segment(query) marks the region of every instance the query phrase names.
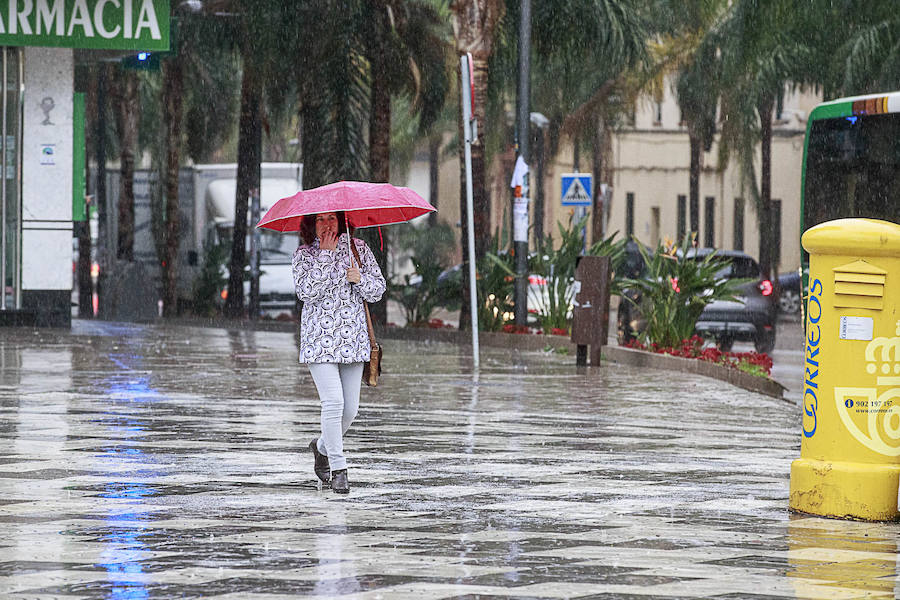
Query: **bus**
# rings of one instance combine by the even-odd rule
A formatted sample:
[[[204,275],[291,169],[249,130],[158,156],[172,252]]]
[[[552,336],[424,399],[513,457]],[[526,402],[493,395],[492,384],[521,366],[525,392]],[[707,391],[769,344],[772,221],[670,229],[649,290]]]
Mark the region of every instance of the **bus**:
[[[900,218],[900,91],[843,98],[819,104],[810,114],[807,125],[802,166],[801,193],[800,235],[813,226],[835,219],[857,217],[878,219],[897,223]],[[801,244],[800,301],[801,316],[805,323],[805,299],[807,294],[809,257]]]
[[[821,104],[812,111],[808,120],[804,151],[801,190],[801,233],[820,223],[841,218],[857,217],[878,219],[897,223],[900,218],[900,91],[889,93],[843,98]],[[803,251],[802,265],[808,268],[808,255]]]

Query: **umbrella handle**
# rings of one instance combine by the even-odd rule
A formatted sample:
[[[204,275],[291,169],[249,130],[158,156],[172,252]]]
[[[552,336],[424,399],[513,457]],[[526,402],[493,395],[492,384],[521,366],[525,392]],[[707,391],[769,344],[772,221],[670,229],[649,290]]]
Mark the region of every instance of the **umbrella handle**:
[[[348,217],[345,212],[345,227],[348,234],[348,252],[350,256],[350,262],[352,268],[353,266],[353,260],[352,241],[352,237],[350,233]],[[356,266],[359,268],[359,265]]]

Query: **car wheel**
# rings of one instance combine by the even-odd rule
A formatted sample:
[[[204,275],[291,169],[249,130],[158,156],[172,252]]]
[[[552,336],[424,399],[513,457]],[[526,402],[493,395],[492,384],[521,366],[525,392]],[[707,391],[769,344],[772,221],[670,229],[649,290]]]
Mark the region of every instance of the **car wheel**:
[[[727,335],[727,336],[716,337],[716,344],[719,350],[723,352],[730,352],[733,346],[734,340],[733,336]]]
[[[798,292],[791,290],[783,290],[779,300],[779,307],[782,313],[784,314],[795,315],[800,313],[800,296]]]
[[[774,328],[770,330],[758,333],[755,337],[754,344],[756,352],[761,353],[771,353],[775,346],[776,338],[776,333]]]

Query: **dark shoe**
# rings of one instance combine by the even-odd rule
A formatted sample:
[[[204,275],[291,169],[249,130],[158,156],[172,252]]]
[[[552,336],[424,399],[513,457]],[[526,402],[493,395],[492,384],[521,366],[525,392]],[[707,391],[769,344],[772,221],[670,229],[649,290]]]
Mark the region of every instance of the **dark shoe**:
[[[314,471],[316,475],[322,482],[327,483],[329,482],[330,474],[330,468],[327,456],[320,453],[317,448],[318,439],[315,439],[309,443],[309,447],[313,453],[315,458],[314,467]]]
[[[349,494],[349,483],[346,469],[333,471],[331,484],[333,492],[341,494]]]

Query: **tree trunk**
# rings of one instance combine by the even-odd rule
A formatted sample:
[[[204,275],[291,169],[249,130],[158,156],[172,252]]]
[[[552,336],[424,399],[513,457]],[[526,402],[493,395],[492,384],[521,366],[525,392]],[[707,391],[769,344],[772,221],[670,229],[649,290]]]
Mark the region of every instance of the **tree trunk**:
[[[252,60],[245,56],[243,62],[243,69],[237,158],[238,162],[231,256],[229,266],[229,277],[225,312],[226,316],[238,318],[244,315],[244,303],[243,284],[245,267],[247,263],[246,248],[248,201],[250,190],[254,186],[253,175],[259,168],[260,159],[256,133],[261,126],[260,115],[261,89],[256,70]]]
[[[477,124],[477,135],[471,146],[472,181],[473,193],[473,216],[476,260],[481,259],[486,253],[490,237],[490,203],[486,185],[484,135],[487,93],[487,59],[479,60],[473,56],[474,96],[473,116]],[[468,266],[468,232],[465,159],[464,136],[462,128],[461,110],[458,124],[460,144],[460,180],[462,184],[460,197],[461,247],[463,254],[463,293],[460,323],[460,329],[470,328]]]
[[[604,215],[603,197],[600,186],[603,177],[604,155],[606,151],[603,132],[604,126],[602,117],[597,116],[592,125],[593,146],[592,157],[592,194],[593,198],[592,217],[592,242],[596,243],[604,238],[604,225],[603,221]]]
[[[772,229],[773,221],[771,211],[771,152],[772,130],[772,113],[774,105],[774,98],[766,97],[760,101],[757,108],[760,120],[761,154],[760,209],[758,213],[760,229],[760,266],[763,278],[771,280],[774,267],[774,255],[775,233]]]
[[[701,167],[701,162],[702,140],[695,134],[689,133],[690,153],[689,182],[689,199],[690,213],[689,217],[690,223],[690,232],[697,235],[699,240],[699,183]]]
[[[328,166],[329,160],[320,141],[321,137],[326,134],[323,130],[323,124],[326,119],[326,109],[313,98],[304,100],[300,110],[300,124],[301,134],[300,138],[301,154],[303,165],[303,189],[311,189],[329,183],[328,176]]]
[[[79,256],[76,271],[79,293],[79,318],[93,318],[93,283],[91,275],[91,239],[90,222],[93,203],[88,203],[86,207],[86,218],[84,222],[77,223],[75,228],[78,239],[78,250]],[[85,126],[85,171],[86,193],[89,197],[93,196],[95,191],[91,178],[91,157],[95,155],[97,111],[97,70],[93,67],[90,71],[90,80],[87,86],[85,108],[85,118],[87,123],[95,126]]]
[[[377,3],[373,15],[376,32],[369,47],[371,70],[371,108],[369,128],[369,161],[371,182],[387,183],[390,179],[391,98],[387,85],[387,73],[386,54],[381,41],[391,33],[386,8]],[[387,231],[378,231],[379,243],[375,245],[374,234],[371,240],[370,246],[385,278],[389,278],[387,257],[389,248]],[[370,311],[374,323],[382,325],[387,323],[387,293],[379,301],[370,305]]]
[[[477,124],[477,136],[471,147],[473,201],[473,220],[475,255],[480,259],[486,252],[490,231],[490,207],[485,178],[484,131],[488,125],[485,121],[488,77],[488,61],[492,52],[492,44],[496,27],[503,15],[505,8],[504,0],[452,0],[450,7],[458,57],[471,53],[472,57],[473,102],[472,111]],[[463,263],[462,292],[462,306],[460,316],[460,329],[467,329],[471,327],[469,308],[470,301],[468,271],[468,243],[466,207],[467,203],[466,193],[465,152],[461,110],[458,118],[460,172],[460,185],[461,244]]]
[[[116,86],[115,111],[120,143],[120,182],[118,206],[118,224],[117,259],[131,262],[134,260],[134,194],[133,190],[135,154],[138,141],[138,129],[140,110],[137,74],[132,70],[120,70],[117,77]]]
[[[429,168],[429,201],[431,205],[438,209],[439,197],[440,151],[442,143],[442,137],[440,133],[435,133],[430,136],[428,144]],[[429,213],[428,220],[429,227],[433,227],[437,225],[437,211]]]
[[[179,186],[180,156],[183,97],[183,53],[164,62],[163,99],[164,97],[166,148],[165,177],[165,254],[162,262],[163,306],[163,316],[170,317],[177,315],[177,253],[179,245],[180,219],[178,190]]]
[[[97,162],[97,182],[94,188],[94,202],[97,209],[97,254],[95,258],[100,269],[97,278],[96,288],[98,312],[101,317],[105,316],[103,312],[105,307],[107,269],[110,265],[110,246],[106,198],[106,102],[108,75],[108,65],[102,63],[97,70],[97,115],[96,128],[94,136],[94,150]]]

